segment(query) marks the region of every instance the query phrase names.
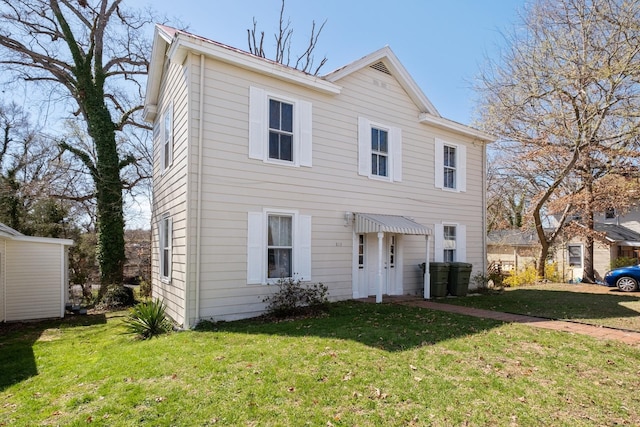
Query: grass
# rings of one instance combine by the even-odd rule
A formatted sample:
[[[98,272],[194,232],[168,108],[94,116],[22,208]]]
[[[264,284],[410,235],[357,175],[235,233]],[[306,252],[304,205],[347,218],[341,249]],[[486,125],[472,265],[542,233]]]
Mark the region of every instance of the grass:
[[[640,332],[640,293],[625,293],[598,285],[544,284],[539,285],[507,288],[503,291],[465,298],[449,298],[435,300],[444,303],[512,313],[537,316],[554,319],[568,320],[595,325],[610,327]]]
[[[124,333],[124,312],[21,325],[0,325],[0,425],[102,425],[106,426],[167,425],[353,426],[462,425],[574,426],[640,424],[640,379],[637,365],[640,349],[627,345],[527,327],[397,305],[347,302],[332,304],[328,316],[270,323],[257,320],[202,325],[199,330],[168,334],[144,342]]]

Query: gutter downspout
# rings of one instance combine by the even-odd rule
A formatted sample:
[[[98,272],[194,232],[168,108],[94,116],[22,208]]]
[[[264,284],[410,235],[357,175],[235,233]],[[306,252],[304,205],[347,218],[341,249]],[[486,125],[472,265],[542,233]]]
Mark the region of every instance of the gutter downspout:
[[[483,211],[482,220],[482,249],[483,256],[482,261],[482,273],[484,277],[487,271],[487,153],[487,144],[482,144],[483,148],[482,152],[483,162],[482,180],[483,184],[482,201],[482,213]]]
[[[66,301],[65,300],[65,283],[66,273],[65,250],[65,246],[60,244],[61,258],[61,301],[60,318],[64,318]]]
[[[2,314],[2,318],[0,318],[0,322],[4,322],[6,319],[7,298],[6,291],[6,268],[7,262],[6,264],[7,248],[7,239],[3,239],[3,251],[0,255],[0,283],[2,286],[2,303],[3,307]]]
[[[195,300],[195,319],[197,323],[200,318],[200,281],[201,259],[201,244],[202,212],[202,176],[203,166],[202,158],[203,146],[204,96],[204,81],[205,57],[201,53],[200,58],[199,105],[198,145],[198,158],[197,181],[196,236],[196,266],[195,283],[196,287]]]

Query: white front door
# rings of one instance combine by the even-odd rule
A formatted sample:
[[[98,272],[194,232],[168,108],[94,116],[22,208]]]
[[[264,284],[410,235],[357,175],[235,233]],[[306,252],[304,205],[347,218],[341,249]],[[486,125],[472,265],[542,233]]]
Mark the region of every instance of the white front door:
[[[364,250],[364,254],[359,254],[359,258],[354,261],[359,263],[358,270],[358,285],[360,296],[370,296],[378,294],[379,246],[378,238],[376,232],[364,235],[359,235],[357,240]],[[391,234],[384,234],[382,245],[383,249],[381,270],[382,274],[382,294],[393,295],[399,294],[397,287],[397,282],[398,272],[401,267],[400,261],[398,257],[399,250],[398,246],[399,242],[399,236]]]

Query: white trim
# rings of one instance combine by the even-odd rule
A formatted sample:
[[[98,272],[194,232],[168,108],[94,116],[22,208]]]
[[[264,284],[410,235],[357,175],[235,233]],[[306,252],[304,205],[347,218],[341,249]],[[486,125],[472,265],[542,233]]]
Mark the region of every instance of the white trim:
[[[482,143],[490,143],[496,141],[496,137],[487,133],[442,117],[426,113],[421,113],[418,118],[420,123],[426,124],[441,129],[454,132],[461,135],[474,138],[474,141]]]

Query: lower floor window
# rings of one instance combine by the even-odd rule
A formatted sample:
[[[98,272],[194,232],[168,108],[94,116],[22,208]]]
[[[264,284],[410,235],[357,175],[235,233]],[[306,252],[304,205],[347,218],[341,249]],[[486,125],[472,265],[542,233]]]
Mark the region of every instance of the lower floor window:
[[[283,278],[292,277],[292,262],[293,242],[292,217],[281,215],[268,215],[268,265],[267,278]]]
[[[578,268],[582,268],[582,245],[568,245],[567,249],[568,255],[568,261],[570,266]]]
[[[170,280],[171,275],[172,249],[172,220],[170,216],[166,215],[162,217],[159,228],[160,263],[160,275],[162,280]]]
[[[265,209],[261,212],[248,212],[247,267],[247,284],[265,284],[274,283],[283,278],[295,278],[305,281],[311,281],[311,216],[301,215],[296,211],[291,210]]]
[[[442,228],[444,233],[443,236],[444,256],[443,258],[444,262],[456,262],[456,226],[446,225]]]

